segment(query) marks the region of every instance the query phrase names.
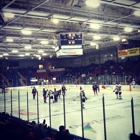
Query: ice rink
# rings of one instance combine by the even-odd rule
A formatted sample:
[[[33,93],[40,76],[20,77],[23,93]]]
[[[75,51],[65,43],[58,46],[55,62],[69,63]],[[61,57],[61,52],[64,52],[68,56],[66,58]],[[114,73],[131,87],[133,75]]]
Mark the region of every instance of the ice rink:
[[[103,117],[102,98],[104,93],[105,100],[106,120],[106,124],[107,140],[129,140],[129,135],[132,131],[132,127],[131,106],[131,99],[133,96],[134,102],[135,125],[135,132],[138,134],[140,130],[140,92],[124,91],[122,95],[123,100],[117,100],[115,94],[111,91],[101,90],[98,96],[94,96],[92,90],[85,90],[86,95],[88,99],[85,103],[85,109],[83,109],[84,119],[84,134],[85,138],[88,138],[92,140],[104,140],[104,128]],[[75,89],[77,90],[68,89],[66,95],[65,107],[66,111],[66,128],[69,129],[70,133],[82,136],[81,117],[81,113],[80,98],[76,98],[79,94],[79,88]],[[29,120],[33,122],[33,120],[37,122],[37,99],[33,100],[31,92],[32,89],[26,89],[26,88],[19,91],[20,93],[20,118],[26,120],[27,120],[27,90],[29,95]],[[63,105],[62,94],[60,98],[57,103],[51,103],[51,110],[52,128],[58,129],[59,125],[64,125]],[[44,103],[42,93],[42,88],[38,89],[39,97],[39,117],[41,123],[44,118],[49,126],[49,109],[48,98],[46,103]],[[12,112],[13,116],[19,116],[18,107],[18,89],[12,89],[12,106],[13,104]],[[11,95],[10,90],[6,94],[6,112],[11,113]],[[4,110],[4,95],[0,93],[0,111],[3,112]],[[74,102],[73,99],[77,99]]]

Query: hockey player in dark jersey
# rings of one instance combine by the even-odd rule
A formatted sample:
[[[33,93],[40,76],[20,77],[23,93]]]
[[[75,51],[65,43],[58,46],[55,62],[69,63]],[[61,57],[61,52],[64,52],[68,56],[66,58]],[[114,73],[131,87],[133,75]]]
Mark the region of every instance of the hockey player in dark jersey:
[[[43,95],[44,103],[46,103],[47,95],[47,93],[48,89],[47,91],[44,87],[43,90]]]
[[[2,93],[6,93],[5,89],[6,87],[5,82],[2,86]]]
[[[33,87],[32,91],[33,97],[34,100],[37,92],[37,91],[35,87]]]
[[[62,90],[62,94],[65,95],[67,90],[65,86],[63,85],[61,89]]]
[[[94,83],[92,87],[94,94],[95,96],[95,94],[98,95],[98,90],[97,92],[98,88],[98,85]]]
[[[54,102],[57,102],[58,100],[58,91],[57,93],[56,88],[54,88]]]

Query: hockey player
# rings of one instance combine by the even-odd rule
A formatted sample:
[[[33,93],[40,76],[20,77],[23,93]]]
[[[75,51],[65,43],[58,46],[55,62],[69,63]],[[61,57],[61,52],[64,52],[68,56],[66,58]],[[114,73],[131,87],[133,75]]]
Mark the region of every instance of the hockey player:
[[[116,83],[116,86],[113,92],[115,92],[115,93],[117,97],[116,99],[122,99],[121,93],[122,95],[121,87],[120,83],[118,86]]]
[[[94,94],[95,96],[95,94],[98,95],[98,91],[97,93],[98,88],[97,84],[94,83],[92,87]]]
[[[67,90],[65,86],[63,85],[61,89],[62,91],[62,93],[64,96]]]
[[[32,91],[33,97],[34,100],[37,92],[37,91],[35,87],[33,87]]]
[[[84,105],[84,103],[87,98],[86,98],[84,90],[83,91],[82,87],[80,87],[80,98],[82,102],[82,107],[85,108]]]
[[[122,99],[122,95],[121,84],[120,85],[119,83],[118,88],[119,99]]]
[[[54,88],[54,102],[57,102],[58,100],[58,91],[57,93],[56,88]]]
[[[115,92],[117,98],[115,99],[118,99],[118,84],[116,84],[116,86],[114,90],[112,91]]]
[[[44,87],[43,89],[43,93],[44,103],[46,103],[47,93],[48,89],[47,91]]]
[[[6,87],[5,82],[2,86],[2,92],[3,94],[6,93],[5,89]]]
[[[131,85],[135,85],[136,84],[134,78],[131,83]]]
[[[53,102],[53,91],[51,90],[48,91],[48,96],[49,96],[51,101]]]

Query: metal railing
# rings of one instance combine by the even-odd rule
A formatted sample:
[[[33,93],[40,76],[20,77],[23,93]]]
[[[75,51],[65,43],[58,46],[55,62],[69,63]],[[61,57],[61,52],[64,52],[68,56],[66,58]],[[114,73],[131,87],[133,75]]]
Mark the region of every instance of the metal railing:
[[[19,118],[19,119],[23,118],[21,116],[21,112],[23,108],[22,106],[21,108],[21,102],[23,95],[20,94],[24,94],[25,97],[26,101],[25,100],[26,107],[23,109],[25,109],[26,119],[28,121],[32,120],[30,118],[29,111],[32,106],[31,101],[31,99],[29,99],[29,94],[27,91],[25,94],[23,93],[19,93],[21,92],[19,91],[14,92],[16,91],[11,90],[9,93],[4,92],[1,96],[3,96],[3,98],[1,98],[1,106],[3,101],[3,108],[1,108],[1,112],[6,112],[10,114],[12,115],[10,116],[14,116],[15,112],[15,106],[12,104],[15,104],[15,100],[17,100],[17,112],[18,116],[15,116]],[[106,140],[108,139],[107,135],[106,118],[106,109],[105,98],[103,94],[102,99],[102,114],[99,114],[103,116],[103,121],[104,135],[104,139]],[[80,97],[80,101],[79,103],[80,107],[81,111],[80,109],[81,114],[79,119],[81,119],[81,129],[82,135],[81,137],[75,136],[75,140],[77,138],[79,138],[79,140],[84,140],[85,136],[84,133],[84,123],[83,106],[82,97]],[[38,91],[36,96],[37,98],[37,100],[35,100],[34,104],[36,104],[36,118],[38,125],[40,122],[40,99]],[[135,120],[134,105],[133,96],[130,100],[131,107],[130,105],[131,111],[130,113],[132,117],[132,131],[135,135]],[[67,118],[66,107],[67,107],[65,103],[66,102],[65,95],[61,95],[63,96],[62,104],[63,112],[63,122],[64,126],[67,126]],[[47,110],[49,115],[49,125],[51,129],[52,127],[52,106],[50,96],[49,97],[49,102],[48,106],[49,109]],[[9,105],[10,103],[10,108],[6,105]],[[9,98],[9,100],[6,99]],[[115,128],[114,131],[116,131]],[[14,97],[13,95],[14,93]]]

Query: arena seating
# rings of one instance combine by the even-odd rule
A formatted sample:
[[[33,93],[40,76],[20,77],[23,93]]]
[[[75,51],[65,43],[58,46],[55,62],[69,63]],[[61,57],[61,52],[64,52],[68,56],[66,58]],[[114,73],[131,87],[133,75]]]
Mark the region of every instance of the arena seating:
[[[46,124],[45,119],[42,123],[38,124],[37,125],[35,121],[30,122],[22,120],[13,116],[10,116],[10,115],[3,112],[4,113],[0,113],[0,133],[1,131],[0,139],[3,140],[10,140],[8,139],[17,140],[55,140],[55,136],[58,131],[54,129],[52,129]],[[82,139],[81,137],[73,135],[69,134],[71,135],[66,135],[67,139],[68,140],[89,140],[87,139]],[[71,136],[71,139],[69,139],[69,136]]]
[[[138,59],[134,61],[128,59],[128,60],[117,63],[112,60],[109,60],[104,63],[105,64],[94,64],[94,63],[87,66],[73,67],[66,67],[64,72],[55,75],[56,79],[56,83],[65,83],[66,80],[68,84],[69,83],[76,83],[77,79],[79,79],[83,73],[84,74],[86,75],[86,78],[81,81],[85,84],[87,84],[90,76],[95,79],[100,76],[100,77],[106,75],[112,75],[125,76],[128,84],[130,84],[133,78],[134,78],[137,84],[140,84],[140,73],[139,75],[140,68],[139,59]],[[18,73],[19,72],[25,78],[21,80],[27,85],[31,85],[30,80],[33,77],[39,78],[35,74],[37,70],[36,68],[24,68],[22,69],[15,69],[17,70],[12,69],[8,70],[5,72],[3,72],[3,74],[8,80],[12,87],[13,86],[22,86],[22,84],[19,79],[21,78]],[[48,79],[49,80],[53,78],[52,74],[47,71],[47,78],[45,73],[43,77],[43,73],[41,76],[42,79]]]

